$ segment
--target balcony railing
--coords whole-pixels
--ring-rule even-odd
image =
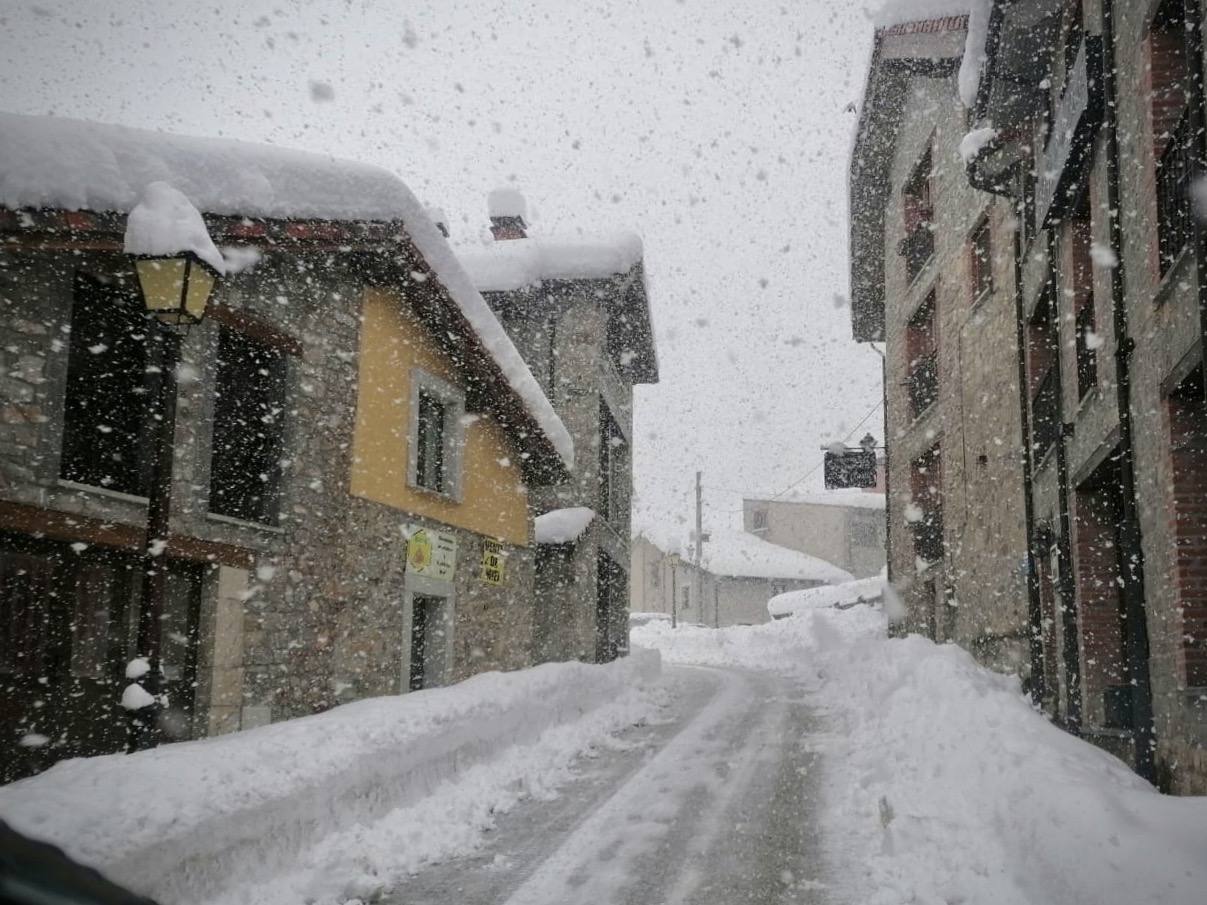
[[[1059,408],[1056,387],[1054,367],[1050,367],[1041,380],[1033,397],[1031,405],[1032,423],[1032,441],[1036,459],[1042,458],[1044,454],[1058,439],[1060,430]]]
[[[932,352],[917,359],[908,379],[908,384],[912,415],[916,418],[938,399],[938,375],[937,352]]]
[[[930,226],[928,217],[921,222],[900,242],[899,252],[905,259],[907,278],[911,283],[933,255],[935,248],[935,238]]]
[[[1156,179],[1158,214],[1158,237],[1161,277],[1165,275],[1190,240],[1192,231],[1191,204],[1188,189],[1194,169],[1188,107],[1182,113],[1157,166]]]

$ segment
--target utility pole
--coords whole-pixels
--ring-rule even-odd
[[[671,578],[671,606],[672,628],[677,628],[677,597],[676,574],[677,556],[672,554],[670,558]]]
[[[698,569],[702,568],[702,546],[703,542],[702,519],[702,471],[697,470],[696,474],[695,495],[695,532],[694,563]]]

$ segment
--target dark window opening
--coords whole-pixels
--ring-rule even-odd
[[[1091,226],[1088,214],[1088,202],[1083,198],[1081,216],[1071,222],[1072,268],[1072,295],[1074,314],[1078,399],[1083,399],[1097,383],[1097,349],[1100,343],[1096,333],[1096,320],[1091,251]]]
[[[626,472],[626,444],[619,427],[602,402],[600,407],[599,474],[599,513],[608,521],[617,521],[622,515],[621,508],[624,504],[624,485]]]
[[[974,303],[993,291],[991,232],[989,222],[985,219],[974,232],[971,241],[971,268],[972,298]]]
[[[908,376],[907,381],[912,416],[916,419],[938,399],[938,342],[936,312],[936,294],[933,289],[908,323],[906,339],[908,360]]]
[[[937,444],[912,463],[911,470],[911,488],[912,504],[918,511],[912,514],[912,526],[915,556],[924,563],[934,563],[942,560],[944,548],[943,507],[941,485],[941,458],[940,449]]]
[[[912,281],[934,254],[935,244],[933,229],[932,170],[932,154],[929,146],[916,166],[913,173],[903,189],[903,207],[905,236],[898,251],[905,259],[907,280]]]
[[[444,458],[447,413],[444,403],[428,391],[420,390],[418,396],[418,404],[416,448],[416,483],[421,487],[437,492],[444,492],[446,485],[446,472]]]
[[[1032,444],[1036,459],[1041,458],[1058,438],[1061,427],[1056,368],[1058,367],[1056,334],[1050,297],[1046,295],[1039,303],[1028,325],[1027,365],[1031,404],[1031,422]]]
[[[147,341],[155,326],[145,316],[135,293],[116,283],[104,283],[80,274],[75,280],[64,410],[64,427],[59,475],[66,480],[145,497],[150,486],[150,428],[153,403],[146,389],[147,368],[154,364],[158,345]]]
[[[220,330],[215,391],[209,510],[213,513],[248,521],[270,524],[276,521],[280,494],[285,394],[285,360],[282,352],[257,342],[234,330],[224,327]]]
[[[1195,170],[1193,146],[1187,101],[1191,75],[1187,60],[1185,43],[1184,12],[1182,0],[1165,0],[1156,11],[1149,36],[1152,88],[1150,103],[1156,172],[1159,273],[1164,276],[1190,240],[1193,228],[1189,191],[1191,178]]]
[[[1204,552],[1207,547],[1207,405],[1203,399],[1202,369],[1198,368],[1170,394],[1168,401],[1172,474],[1171,490],[1172,494],[1174,583],[1181,623],[1177,656],[1186,687],[1207,687],[1207,584],[1203,579]]]

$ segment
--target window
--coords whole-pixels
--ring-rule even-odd
[[[905,259],[907,280],[912,282],[933,255],[935,244],[933,230],[933,210],[931,184],[932,170],[932,153],[928,146],[903,189],[903,209],[905,236],[898,250]]]
[[[60,465],[61,478],[79,483],[137,495],[146,495],[149,487],[149,435],[151,401],[145,386],[148,365],[148,331],[154,327],[143,313],[135,293],[115,283],[103,283],[81,274],[75,280],[64,410],[64,427]]]
[[[916,419],[938,399],[938,362],[936,312],[936,294],[933,289],[907,325],[906,340],[909,372],[907,381],[912,415]]]
[[[618,520],[623,514],[628,502],[625,490],[628,478],[627,445],[619,427],[605,405],[600,403],[599,491],[599,513],[611,521]]]
[[[1207,405],[1203,404],[1202,369],[1198,368],[1170,394],[1167,404],[1170,438],[1174,583],[1178,606],[1175,610],[1181,620],[1177,658],[1185,685],[1189,687],[1207,687],[1207,586],[1201,578],[1207,534]]]
[[[757,509],[752,512],[752,531],[756,533],[766,532],[768,529],[768,511],[764,509]]]
[[[1194,168],[1193,153],[1193,137],[1190,133],[1187,101],[1190,73],[1186,58],[1183,0],[1165,0],[1157,10],[1149,34],[1149,53],[1151,64],[1152,92],[1150,98],[1150,112],[1156,171],[1159,273],[1163,277],[1190,240],[1193,228],[1188,188]]]
[[[977,228],[972,235],[970,250],[970,264],[972,299],[974,304],[992,292],[992,257],[990,224],[986,218]]]
[[[252,522],[270,524],[276,521],[280,494],[285,392],[285,361],[282,351],[256,341],[233,329],[222,327],[219,333],[210,480],[209,510],[213,513]]]
[[[1097,350],[1100,343],[1095,332],[1096,320],[1091,249],[1091,228],[1087,192],[1083,196],[1074,217],[1069,224],[1069,236],[1071,247],[1071,294],[1075,329],[1078,399],[1083,399],[1097,383]]]
[[[425,371],[415,369],[412,373],[410,435],[408,469],[408,482],[410,486],[460,500],[461,487],[460,464],[464,438],[464,395],[461,390]]]
[[[1027,339],[1027,364],[1031,406],[1031,438],[1035,458],[1040,459],[1058,438],[1061,427],[1059,400],[1057,392],[1057,347],[1055,326],[1050,295],[1042,298],[1028,324]]]
[[[428,391],[420,390],[418,400],[418,433],[416,443],[416,483],[421,487],[438,492],[445,491],[445,477],[444,454],[446,413],[444,404]]]
[[[925,563],[935,563],[942,559],[944,547],[943,532],[943,511],[941,485],[941,461],[940,448],[938,443],[911,464],[911,487],[912,503],[918,510],[912,523],[915,555],[918,560]]]

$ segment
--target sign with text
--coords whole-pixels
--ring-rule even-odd
[[[505,578],[505,570],[506,556],[502,544],[489,540],[484,540],[483,545],[481,577],[483,582],[493,585],[503,585]]]
[[[456,538],[452,534],[434,530],[420,528],[412,532],[407,543],[407,572],[443,581],[452,581],[456,563]]]
[[[858,448],[849,448],[839,452],[826,451],[824,462],[824,481],[826,489],[866,488],[877,486],[877,463],[875,451]]]

